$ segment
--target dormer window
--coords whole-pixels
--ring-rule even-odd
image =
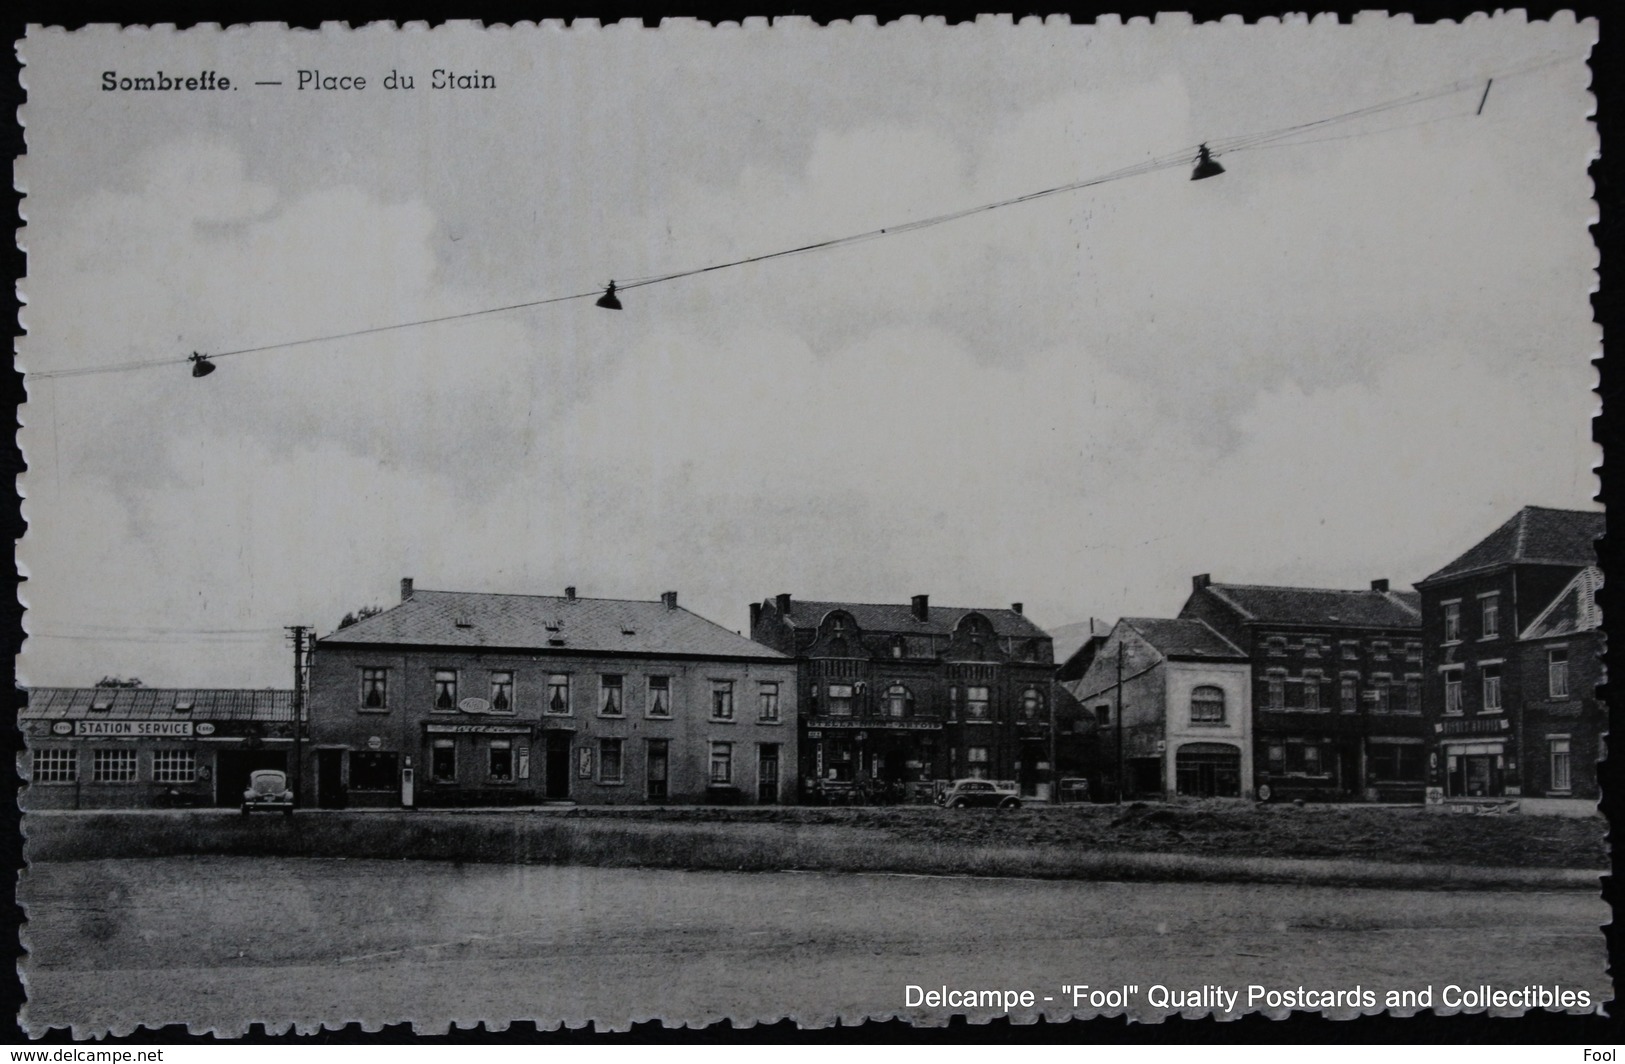
[[[173,708],[176,713],[190,713],[194,707],[194,700],[191,695],[183,694],[176,697]]]
[[[90,708],[95,711],[105,711],[109,710],[115,697],[113,693],[109,692],[98,692],[93,698]]]
[[[469,629],[473,627],[472,623],[467,616],[457,616],[454,621],[455,628],[464,629]]]

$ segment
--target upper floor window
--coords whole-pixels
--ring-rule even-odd
[[[1404,701],[1400,712],[1413,713],[1420,713],[1421,707],[1420,678],[1407,677],[1404,683]]]
[[[911,715],[912,694],[907,687],[901,684],[893,684],[885,690],[882,700],[883,711],[886,716],[894,718],[903,718]]]
[[[434,709],[439,710],[452,710],[456,708],[457,700],[457,674],[455,670],[441,669],[434,671]]]
[[[1418,663],[1422,661],[1422,644],[1418,641],[1407,641],[1405,645],[1405,658],[1407,662],[1414,662]]]
[[[758,683],[759,720],[773,722],[780,719],[779,699],[780,683],[771,681],[764,681]]]
[[[1322,649],[1321,642],[1318,638],[1306,637],[1303,642],[1303,653],[1306,658],[1320,658]]]
[[[364,667],[361,670],[361,704],[364,709],[387,709],[387,669],[382,668]]]
[[[1498,638],[1499,632],[1499,594],[1485,595],[1481,600],[1481,638],[1488,639]]]
[[[1383,640],[1377,640],[1372,643],[1372,659],[1378,661],[1387,661],[1390,651],[1390,642]]]
[[[1266,678],[1266,708],[1276,710],[1285,709],[1285,676],[1283,672],[1277,671],[1271,671]]]
[[[1462,702],[1462,669],[1453,669],[1443,673],[1444,687],[1444,713],[1451,715],[1459,715],[1463,713]]]
[[[648,700],[646,712],[650,718],[666,718],[671,716],[671,700],[670,677],[662,675],[648,676]]]
[[[718,679],[711,682],[712,690],[712,712],[711,716],[713,720],[734,720],[734,684],[732,680]]]
[[[624,715],[623,686],[623,677],[618,674],[601,674],[600,679],[600,692],[599,715],[609,717],[619,717]]]
[[[513,711],[513,693],[514,677],[512,671],[493,671],[491,675],[491,684],[490,699],[493,712],[506,713]]]
[[[1385,714],[1391,712],[1390,696],[1392,681],[1391,675],[1379,674],[1372,677],[1372,686],[1369,697],[1372,703],[1373,712]]]
[[[988,719],[990,715],[990,699],[989,688],[984,686],[965,687],[965,699],[966,715],[968,719]]]
[[[905,655],[905,646],[902,636],[897,636],[892,639],[890,646],[890,650],[891,656],[895,659],[902,659]]]
[[[1358,652],[1358,641],[1354,640],[1344,640],[1340,642],[1340,657],[1344,660],[1357,660],[1359,655]]]
[[[1456,642],[1460,640],[1460,602],[1449,602],[1443,604],[1443,638],[1445,642]]]
[[[1194,688],[1191,693],[1190,716],[1192,723],[1221,724],[1225,719],[1225,696],[1222,688],[1214,685],[1202,685]]]
[[[1044,710],[1044,694],[1038,687],[1029,687],[1023,692],[1022,701],[1022,711],[1023,719],[1029,721],[1036,721],[1042,717]]]
[[[854,709],[854,687],[850,684],[832,684],[827,687],[827,712],[829,716],[838,717],[849,717],[853,715]]]
[[[1552,648],[1547,651],[1548,665],[1548,680],[1549,698],[1568,698],[1570,689],[1568,653],[1566,648]]]
[[[1103,728],[1111,726],[1111,708],[1109,704],[1100,704],[1095,707],[1095,713],[1098,724]]]
[[[1356,677],[1350,676],[1345,676],[1340,679],[1339,701],[1341,712],[1352,713],[1358,709],[1358,682]]]
[[[548,678],[548,692],[546,706],[546,713],[554,715],[569,715],[571,711],[570,678],[568,674],[551,674]]]
[[[1271,657],[1283,657],[1286,653],[1286,641],[1285,637],[1279,636],[1269,636],[1266,641],[1266,654]]]
[[[1302,686],[1302,706],[1304,710],[1315,711],[1320,709],[1320,693],[1321,675],[1317,672],[1304,672]]]
[[[1486,713],[1497,712],[1502,709],[1501,684],[1501,670],[1499,665],[1485,665],[1482,670],[1482,706],[1481,711]]]

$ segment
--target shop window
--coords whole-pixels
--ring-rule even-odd
[[[363,709],[378,710],[388,709],[388,686],[387,682],[388,670],[383,668],[365,667],[360,670],[361,674],[361,705]]]
[[[1190,702],[1190,719],[1193,724],[1223,724],[1225,720],[1225,697],[1223,689],[1214,685],[1196,686],[1192,691]]]
[[[599,783],[623,783],[623,769],[622,760],[623,740],[616,738],[605,738],[600,740],[598,765],[599,771]]]
[[[496,671],[491,673],[490,692],[490,699],[492,710],[501,713],[508,713],[514,710],[513,694],[514,688],[514,674],[510,671]]]
[[[648,696],[647,716],[654,718],[669,718],[671,714],[671,680],[669,676],[649,676],[648,681]]]
[[[1443,604],[1443,642],[1450,643],[1460,641],[1460,623],[1461,619],[1459,602],[1451,602]]]
[[[349,785],[352,790],[365,791],[388,791],[396,789],[399,782],[398,755],[392,752],[352,751],[349,756]]]
[[[1269,771],[1274,774],[1284,774],[1286,770],[1286,748],[1284,744],[1278,743],[1268,745],[1266,763]]]
[[[455,710],[457,702],[457,674],[455,670],[441,669],[435,671],[433,676],[434,688],[434,709],[442,711]]]
[[[853,697],[854,685],[846,684],[832,684],[827,687],[827,714],[832,717],[852,717],[854,710]]]
[[[508,783],[514,780],[514,758],[511,740],[492,740],[489,745],[488,754],[488,770],[491,782]]]
[[[33,750],[31,779],[31,783],[75,783],[78,778],[78,753],[77,749],[52,748]]]
[[[624,715],[624,704],[622,695],[623,677],[617,674],[602,674],[600,678],[600,686],[599,715],[607,717],[619,717]]]
[[[711,719],[718,721],[730,721],[734,719],[734,682],[730,680],[713,679],[711,683],[712,692],[712,708]]]
[[[1488,640],[1499,637],[1499,596],[1492,594],[1481,598],[1481,638]]]
[[[1550,789],[1554,791],[1569,792],[1572,786],[1570,740],[1567,736],[1555,736],[1548,739],[1550,766]]]
[[[1462,670],[1454,669],[1443,673],[1444,685],[1444,712],[1448,715],[1461,715],[1463,711],[1462,702]]]
[[[137,752],[133,749],[121,748],[95,750],[93,756],[93,770],[92,781],[99,783],[128,783],[137,781]]]
[[[1322,777],[1326,774],[1321,743],[1314,741],[1287,742],[1285,753],[1285,766],[1287,775],[1298,775],[1310,777]]]
[[[431,752],[431,777],[433,781],[443,783],[455,782],[457,777],[456,752],[455,740],[434,740]]]
[[[974,686],[965,688],[965,706],[967,719],[976,720],[985,720],[990,718],[990,688],[983,686]]]
[[[967,773],[969,778],[980,779],[989,779],[989,748],[980,746],[967,747]]]
[[[780,718],[779,698],[780,686],[779,682],[763,681],[758,683],[759,720],[763,722],[777,722]]]
[[[647,741],[646,764],[646,796],[648,800],[660,801],[668,798],[669,750],[669,741],[662,739],[652,739]]]
[[[195,782],[197,773],[195,751],[189,750],[155,750],[153,756],[153,779],[156,783],[179,784],[187,784]]]
[[[713,742],[711,746],[710,769],[710,783],[715,784],[732,784],[732,742]]]
[[[570,689],[570,677],[566,674],[551,674],[548,678],[548,690],[546,712],[551,715],[567,715],[571,714]]]
[[[1482,703],[1481,712],[1486,713],[1500,712],[1502,708],[1501,683],[1501,670],[1499,665],[1485,665],[1482,670]]]
[[[1568,652],[1566,648],[1551,648],[1547,653],[1549,697],[1553,699],[1568,699],[1570,690]]]
[[[1369,778],[1375,781],[1417,783],[1424,779],[1424,746],[1419,743],[1401,743],[1372,740],[1367,747],[1367,762]]]

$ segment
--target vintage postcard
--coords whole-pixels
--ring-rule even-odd
[[[23,311],[24,589],[24,1031],[89,1037],[176,1024],[225,1036],[342,1026],[733,1024],[1104,1018],[1595,1014],[1611,1000],[1599,879],[1609,860],[1596,801],[1604,740],[1595,385],[1592,21],[1507,13],[1427,26],[1387,15],[1261,21],[1097,18],[620,23],[30,28],[23,40]]]

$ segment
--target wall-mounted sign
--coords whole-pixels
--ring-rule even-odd
[[[216,730],[215,725],[211,722],[198,722],[195,727],[196,734],[202,736],[209,736],[214,734]]]
[[[931,731],[942,730],[942,723],[938,721],[897,719],[855,719],[826,718],[818,720],[818,728],[831,730],[852,729],[872,729],[880,731]]]
[[[367,748],[372,751],[376,751],[381,750],[382,744],[381,737],[377,736],[369,736],[366,742]]]
[[[79,720],[74,722],[74,735],[79,736],[116,737],[188,737],[194,735],[194,721],[134,720]]]
[[[526,724],[467,724],[425,723],[425,732],[433,734],[487,734],[510,735],[529,735],[532,729]]]
[[[490,712],[491,706],[489,701],[481,697],[470,696],[459,701],[457,707],[461,712],[471,714],[481,714]]]
[[[578,777],[589,780],[593,774],[593,751],[591,747],[578,747]]]
[[[57,721],[52,724],[51,729],[52,733],[58,735],[70,735],[73,731],[73,724],[68,721]]]

